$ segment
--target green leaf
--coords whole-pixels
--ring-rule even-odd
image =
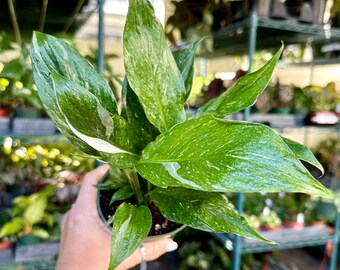
[[[126,203],[122,203],[118,208],[114,216],[112,233],[111,246],[111,253],[109,269],[115,269],[122,261],[133,253],[142,243],[147,236],[151,227],[152,219],[150,211],[146,206],[135,206]]]
[[[44,213],[43,217],[43,221],[45,221],[48,227],[52,227],[54,223],[54,219],[53,215],[48,213]]]
[[[136,147],[131,139],[133,132],[127,125],[126,120],[117,114],[113,115],[100,105],[100,101],[91,93],[87,91],[79,85],[56,74],[52,73],[52,79],[54,82],[54,88],[56,93],[57,103],[71,131],[78,137],[100,153],[109,154],[112,156],[119,154],[128,160],[135,159],[136,153]]]
[[[323,175],[324,173],[324,169],[323,167],[316,158],[313,154],[310,149],[305,146],[298,143],[287,138],[284,138],[282,137],[283,140],[294,153],[299,160],[302,160],[314,166],[320,170]]]
[[[8,236],[16,235],[15,234],[22,230],[24,224],[24,220],[21,218],[18,217],[14,218],[10,221],[4,224],[0,230],[0,238]]]
[[[133,193],[130,185],[127,185],[120,188],[113,194],[111,198],[110,205],[114,202],[120,200],[125,200],[131,197],[132,197]]]
[[[51,73],[54,72],[68,78],[84,78],[86,79],[81,82],[86,85],[87,80],[92,77],[93,74],[97,73],[74,49],[64,42],[51,36],[36,32],[33,35],[30,53],[35,81],[37,86],[40,98],[46,110],[51,118],[58,128],[74,145],[86,154],[96,156],[98,155],[97,151],[76,136],[71,130],[65,120],[64,116],[60,110],[58,105],[53,87],[53,82],[50,77]],[[102,81],[95,79],[94,81],[90,80],[89,81],[95,89],[102,89],[104,94],[110,89],[104,90]],[[105,100],[112,100],[109,95],[102,94]],[[114,104],[111,110],[115,111]],[[93,76],[97,78],[98,74]],[[98,87],[95,86],[98,81]],[[81,67],[83,63],[85,65]],[[87,72],[84,71],[85,68]]]
[[[113,155],[109,153],[106,153],[102,152],[101,154],[100,152],[100,157],[97,159],[102,162],[110,164],[111,167],[116,167],[122,169],[130,169],[136,164],[140,157],[141,156],[122,153],[118,153]]]
[[[84,57],[65,41],[46,34],[35,31],[33,35],[32,44],[30,53],[33,65],[37,73],[43,75],[44,79],[50,81],[49,78],[51,73],[55,73],[71,81],[80,85],[99,99],[102,106],[111,113],[117,113],[117,105],[111,89],[108,84],[102,76]],[[39,89],[38,86],[39,94],[45,95],[43,93],[51,89]],[[51,82],[49,82],[50,87],[52,87]]]
[[[6,78],[15,80],[20,81],[23,76],[25,76],[28,70],[27,71],[27,66],[21,58],[16,58],[6,63],[0,73],[0,78]]]
[[[142,157],[136,166],[138,172],[146,179],[155,185],[162,187],[175,186],[207,191],[223,192],[227,191],[236,192],[300,192],[332,198],[332,193],[325,188],[308,172],[295,155],[277,134],[267,126],[261,124],[217,119],[210,115],[206,115],[186,122],[176,126],[168,132],[159,136],[156,141],[148,145],[144,151]]]
[[[12,204],[19,207],[20,208],[25,208],[30,204],[30,200],[28,196],[19,196],[15,197],[12,201]]]
[[[49,233],[45,230],[40,228],[34,228],[32,231],[32,235],[45,240],[49,238],[50,237]]]
[[[232,206],[224,196],[218,193],[190,190],[183,188],[177,188],[171,187],[165,189],[159,188],[155,189],[149,193],[151,199],[159,208],[162,214],[168,219],[181,224],[185,224],[196,229],[211,232],[228,232],[263,241],[272,242],[262,237],[247,223],[245,219],[236,213]]]
[[[222,118],[229,114],[237,112],[250,106],[254,104],[258,96],[264,90],[268,83],[278,60],[283,50],[283,44],[280,49],[276,53],[262,68],[255,72],[246,75],[242,77],[231,87],[225,92],[221,95],[211,100],[205,104],[200,107],[197,112],[197,116],[209,113],[217,117]]]
[[[54,194],[56,190],[56,186],[54,185],[49,185],[38,193],[40,198],[41,197],[49,198]]]
[[[42,198],[38,198],[30,205],[28,207],[25,211],[24,214],[24,218],[32,225],[37,223],[41,221],[44,215],[45,210],[47,206],[47,199],[43,197]]]
[[[112,167],[111,166],[108,174],[103,177],[104,181],[96,185],[96,187],[100,190],[104,190],[117,189],[130,183],[129,182],[128,176],[126,171],[118,168]]]
[[[176,124],[185,120],[185,114],[183,106],[185,101],[186,91],[183,80],[167,43],[162,25],[155,16],[151,3],[147,0],[131,0],[129,3],[129,9],[124,30],[123,43],[125,69],[129,83],[138,97],[147,117],[151,123],[159,129],[159,131],[164,132]]]
[[[157,129],[149,122],[139,101],[138,98],[131,88],[126,77],[125,77],[123,82],[122,89],[122,111],[121,115],[125,118],[133,130],[133,140],[136,141],[137,149],[142,152],[146,145],[154,140],[159,133]]]
[[[181,73],[185,86],[186,91],[186,95],[185,100],[189,97],[191,91],[193,79],[194,71],[194,66],[195,54],[198,47],[202,41],[204,39],[201,39],[197,41],[189,45],[189,46],[174,53],[174,56],[177,66]]]

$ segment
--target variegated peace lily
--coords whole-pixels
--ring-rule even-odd
[[[112,247],[110,269],[113,269],[135,250],[146,238],[151,226],[151,215],[147,204],[154,203],[166,218],[172,221],[205,231],[228,232],[264,241],[270,241],[263,238],[240,216],[231,207],[222,192],[300,192],[332,198],[332,193],[325,188],[305,169],[300,160],[310,163],[323,171],[322,167],[306,147],[280,136],[267,126],[261,124],[227,120],[226,116],[244,109],[253,104],[268,82],[283,48],[279,50],[267,64],[257,71],[243,77],[227,91],[199,108],[194,116],[189,117],[184,105],[190,93],[193,76],[193,60],[199,41],[173,54],[168,47],[162,26],[156,18],[152,7],[148,0],[131,0],[124,32],[124,59],[126,75],[122,88],[122,105],[120,110],[109,86],[100,74],[74,49],[64,41],[38,32],[34,33],[31,50],[35,81],[42,101],[50,116],[64,135],[83,152],[124,171],[126,177],[118,177],[107,185],[117,189],[116,200],[135,195],[137,204],[121,203],[113,219]],[[140,185],[139,179],[145,179],[148,185]]]

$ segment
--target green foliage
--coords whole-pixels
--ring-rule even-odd
[[[33,194],[29,196],[19,196],[15,198],[12,202],[13,205],[10,213],[11,219],[2,226],[0,230],[0,239],[5,237],[10,239],[13,241],[20,237],[31,235],[36,236],[42,239],[49,239],[49,234],[47,229],[52,227],[54,222],[52,213],[48,211],[48,200],[54,193],[56,187],[51,186],[39,192]]]
[[[340,102],[340,95],[336,88],[335,82],[331,82],[324,86],[312,85],[308,85],[302,88],[298,87],[293,87],[294,97],[294,106],[296,110],[305,111],[305,112],[314,111],[335,111],[337,106]]]
[[[176,240],[179,244],[178,253],[178,264],[180,270],[208,270],[213,269],[215,270],[230,269],[231,265],[231,255],[226,250],[211,234],[200,231],[194,230],[188,227],[176,235]]]
[[[112,234],[112,238],[111,257],[109,269],[113,269],[121,263],[125,258],[129,256],[139,247],[141,243],[147,236],[151,226],[152,220],[151,214],[149,209],[145,206],[134,206],[130,204],[122,203],[117,210],[113,222],[114,224]],[[130,236],[127,240],[126,236]]]
[[[274,228],[280,226],[282,222],[282,221],[278,215],[275,211],[267,209],[270,211],[265,211],[261,214],[259,218],[262,225],[266,226],[270,228]]]
[[[0,107],[5,107],[14,110],[17,106],[28,107],[33,107],[42,110],[42,105],[35,85],[28,52],[26,47],[21,47],[17,44],[13,44],[6,36],[4,33],[0,37],[0,55],[5,52],[9,51],[13,54],[17,56],[7,61],[2,61],[0,58]]]
[[[34,187],[40,184],[46,178],[54,179],[63,183],[66,178],[62,175],[67,171],[75,171],[82,173],[90,170],[95,167],[95,160],[86,157],[74,147],[61,138],[57,140],[53,137],[53,143],[48,143],[45,137],[45,141],[37,139],[30,141],[30,137],[26,140],[15,139],[8,137],[4,139],[0,149],[0,190],[5,190],[9,186],[19,186],[24,185],[32,191],[35,191]]]
[[[151,228],[151,215],[147,206],[154,203],[165,217],[172,221],[186,224],[197,229],[210,231],[229,232],[264,241],[270,241],[263,238],[237,213],[220,192],[256,192],[260,191],[275,192],[301,192],[333,199],[333,194],[319,183],[302,164],[300,159],[322,168],[307,149],[293,142],[284,140],[267,126],[246,122],[225,120],[226,116],[252,105],[268,83],[283,47],[274,56],[268,63],[259,70],[243,77],[231,89],[207,103],[191,118],[185,113],[184,105],[191,89],[192,64],[197,43],[173,55],[167,45],[162,26],[155,16],[149,0],[131,0],[124,32],[124,59],[126,75],[122,91],[122,109],[120,113],[113,94],[104,78],[76,51],[66,42],[48,35],[36,32],[33,37],[31,51],[34,75],[40,96],[49,114],[63,134],[83,152],[110,164],[112,170],[118,172],[123,178],[111,176],[108,184],[99,184],[100,189],[119,188],[119,197],[129,197],[131,189],[134,196],[120,205],[113,219],[112,247],[110,269],[114,268],[143,242]],[[127,183],[132,188],[125,190]]]

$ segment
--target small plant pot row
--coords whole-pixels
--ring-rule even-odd
[[[327,225],[322,221],[317,221],[312,223],[308,225],[303,223],[295,222],[290,222],[286,221],[281,224],[282,225],[272,226],[264,225],[260,228],[261,230],[270,231],[277,231],[283,229],[303,229],[306,227],[326,227]]]
[[[32,119],[28,118],[8,117],[0,117],[0,134],[8,134],[13,133],[11,134],[26,135],[52,135],[56,133],[57,129],[54,123],[48,118],[42,118]]]
[[[29,244],[23,244],[17,243],[13,244],[5,242],[1,242],[5,245],[2,248],[0,244],[0,262],[8,264],[12,263],[21,262],[46,261],[49,261],[54,259],[58,253],[59,249],[59,242],[40,242],[41,243]]]

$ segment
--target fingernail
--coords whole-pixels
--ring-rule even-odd
[[[167,252],[170,252],[176,250],[178,248],[178,244],[175,242],[171,242],[167,244],[166,248]]]

